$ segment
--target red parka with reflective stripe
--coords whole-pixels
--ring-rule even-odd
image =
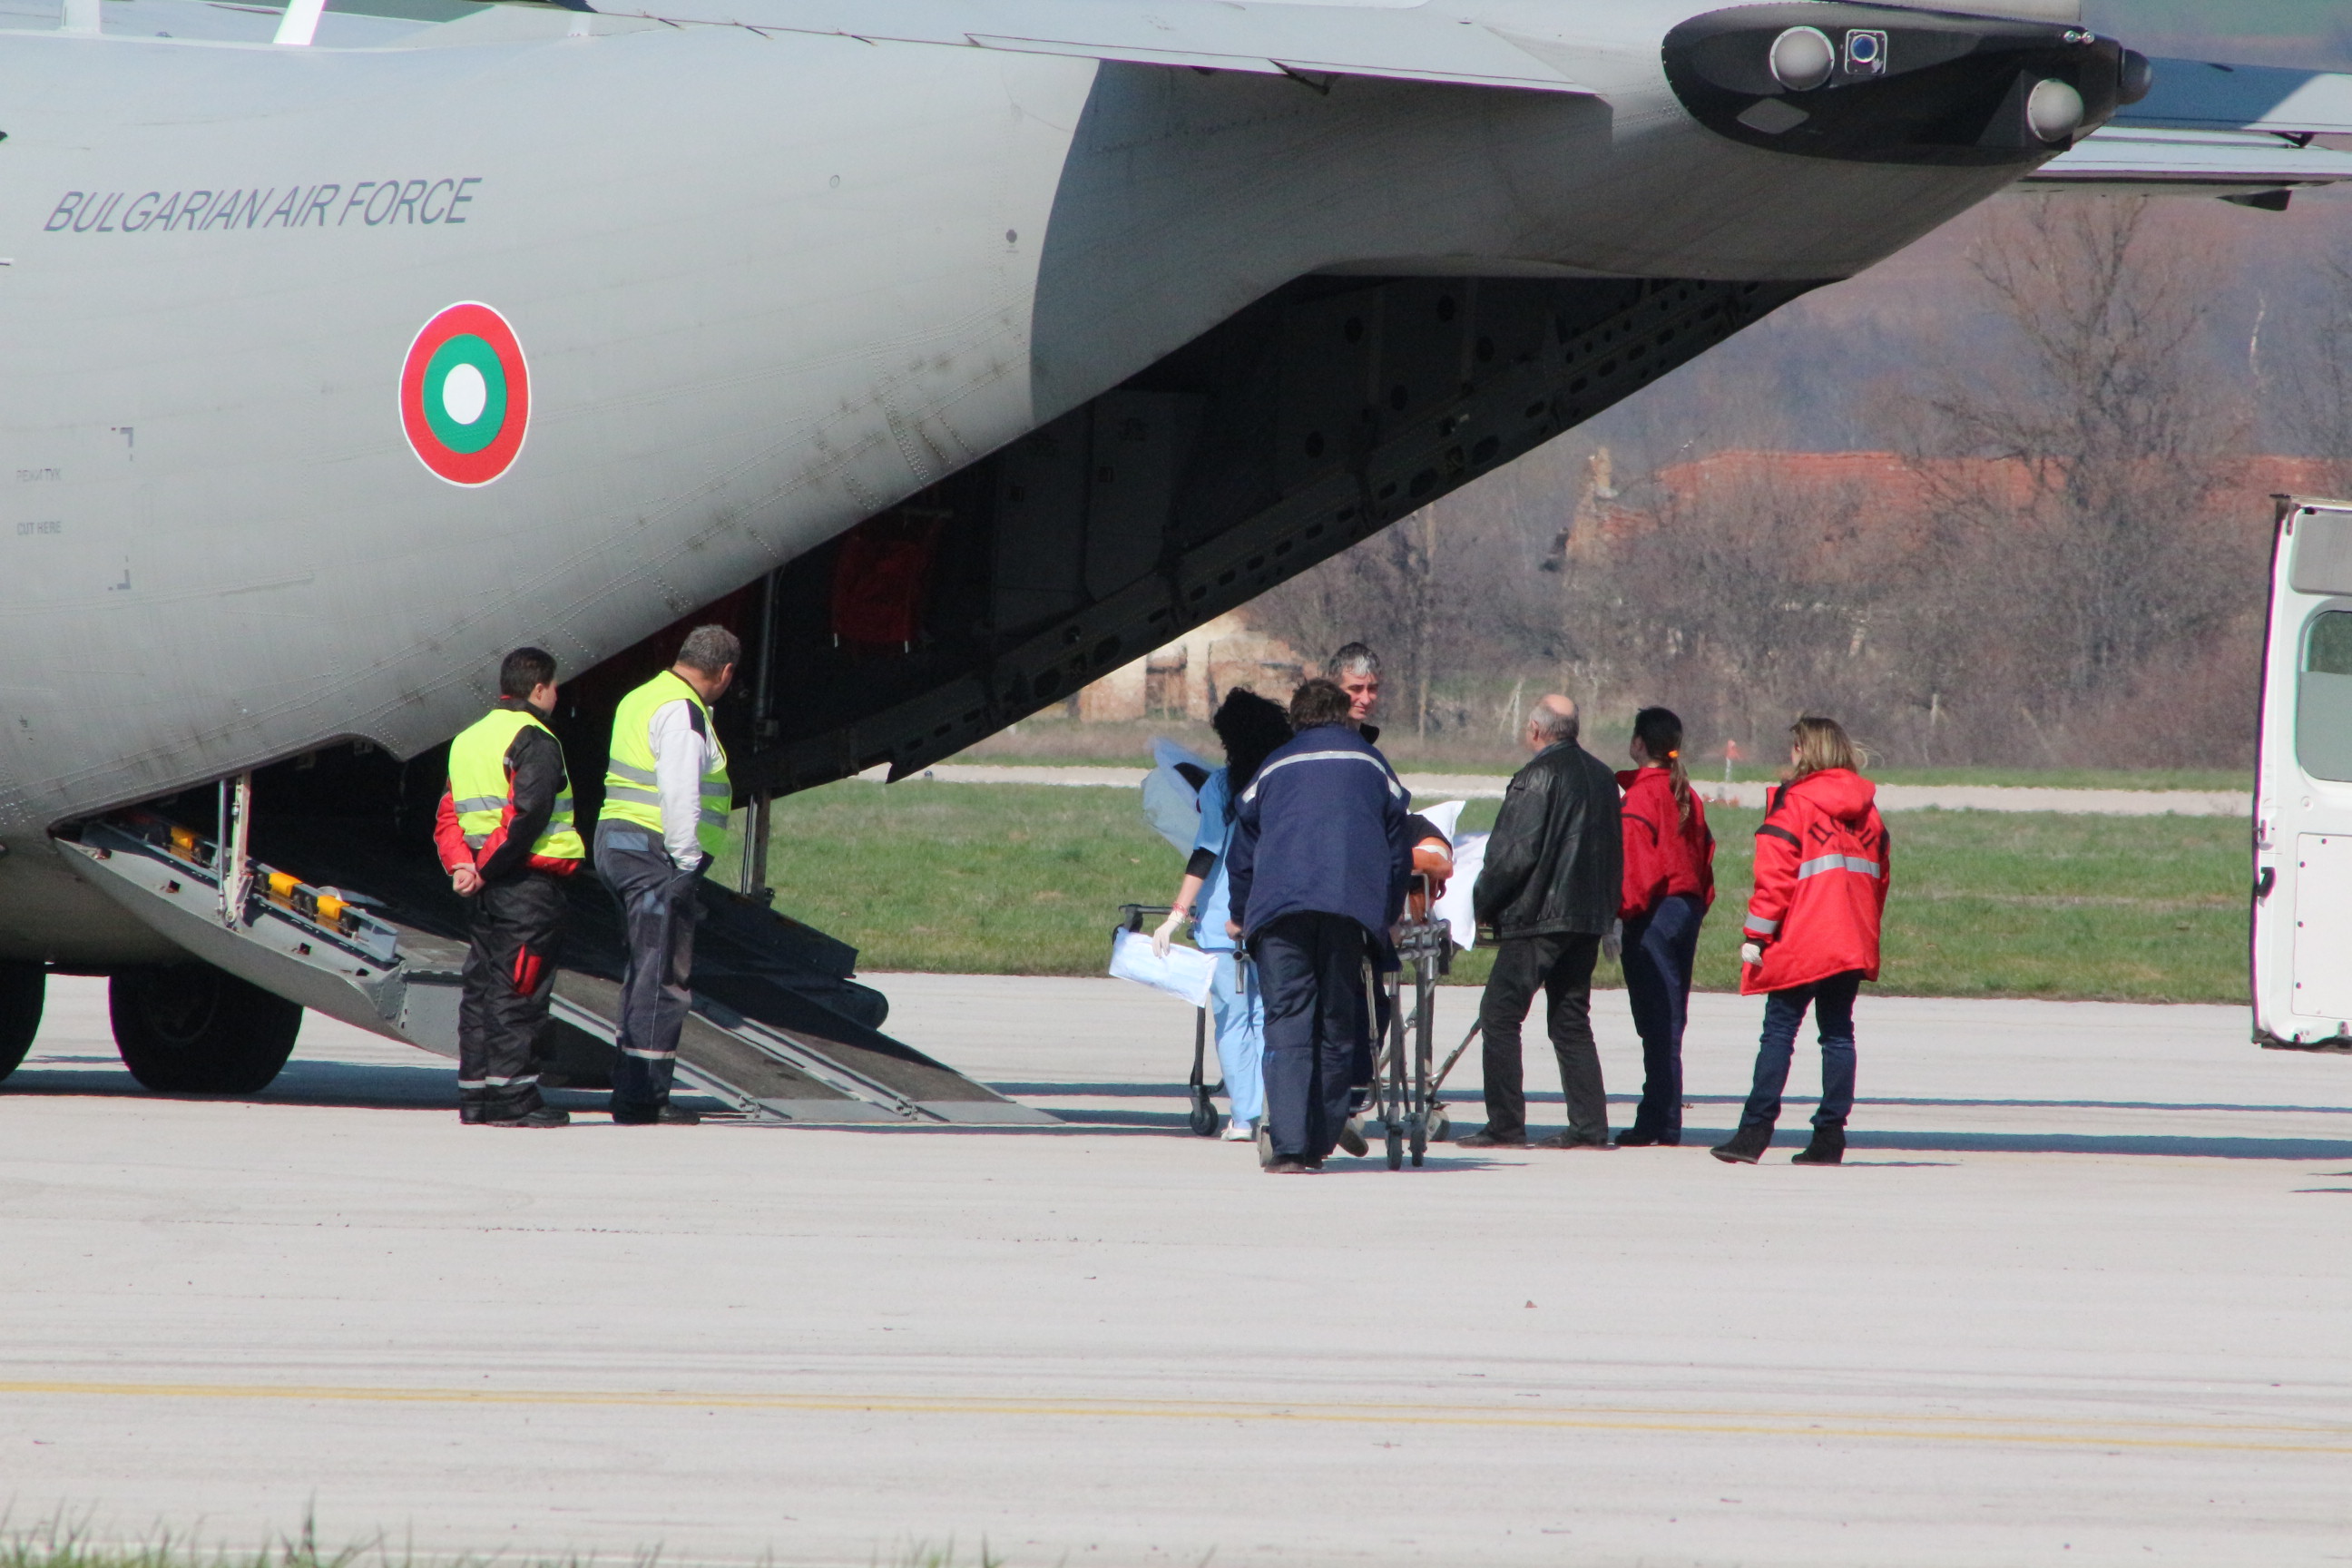
[[[1743,966],[1741,986],[1744,995],[1786,989],[1857,969],[1872,980],[1879,973],[1881,918],[1891,879],[1891,851],[1887,832],[1874,806],[1874,785],[1849,769],[1829,769],[1807,775],[1778,789],[1755,839],[1755,886],[1742,935],[1764,948],[1761,963]]]

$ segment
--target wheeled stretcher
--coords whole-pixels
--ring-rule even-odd
[[[1433,1096],[1442,1075],[1433,1076],[1435,1003],[1439,981],[1449,972],[1454,947],[1449,925],[1434,914],[1432,878],[1416,871],[1406,917],[1394,931],[1400,969],[1375,978],[1380,990],[1382,1046],[1375,1065],[1373,1113],[1365,1119],[1367,1131],[1376,1128],[1384,1134],[1388,1168],[1400,1169],[1408,1156],[1413,1167],[1423,1166],[1428,1142],[1443,1141],[1449,1131]],[[1403,1007],[1406,984],[1412,991],[1412,1010]]]

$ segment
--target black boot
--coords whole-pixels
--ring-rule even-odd
[[[1752,1128],[1743,1125],[1738,1130],[1730,1140],[1711,1151],[1715,1157],[1727,1163],[1756,1164],[1771,1142],[1772,1128]]]
[[[1791,1158],[1793,1163],[1835,1165],[1841,1163],[1845,1146],[1845,1135],[1843,1127],[1815,1127],[1809,1145]]]

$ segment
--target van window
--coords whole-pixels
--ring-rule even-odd
[[[2352,611],[2331,610],[2316,616],[2309,627],[2297,691],[2296,747],[2298,761],[2306,773],[2325,780],[2352,782]]]

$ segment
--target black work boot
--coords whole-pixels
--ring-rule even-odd
[[[1841,1163],[1845,1146],[1845,1133],[1843,1126],[1815,1127],[1809,1145],[1792,1157],[1791,1163],[1834,1165]]]
[[[483,1118],[483,1124],[495,1127],[540,1129],[567,1126],[570,1121],[569,1112],[543,1104],[527,1112],[513,1116]]]
[[[613,1113],[613,1121],[615,1125],[634,1126],[642,1125],[697,1125],[701,1119],[698,1113],[666,1102],[650,1110],[633,1108],[625,1111],[616,1107]]]
[[[1715,1157],[1727,1163],[1756,1163],[1769,1146],[1772,1136],[1772,1128],[1752,1128],[1743,1125],[1738,1130],[1730,1140],[1710,1151]]]

